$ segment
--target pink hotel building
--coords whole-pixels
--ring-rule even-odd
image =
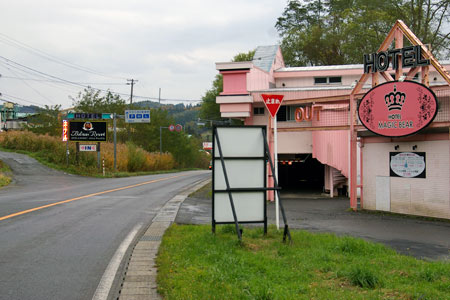
[[[364,64],[324,66],[285,67],[280,47],[274,46],[259,46],[251,62],[216,62],[216,68],[223,76],[223,91],[217,98],[222,117],[242,119],[245,125],[267,125],[269,142],[273,150],[273,131],[271,119],[260,94],[273,94],[285,96],[277,116],[279,182],[283,190],[295,189],[314,190],[329,193],[330,197],[337,195],[352,195],[352,187],[355,191],[349,205],[356,210],[357,206],[366,209],[450,219],[450,88],[445,69],[450,70],[450,61],[441,61],[438,70],[432,65],[414,69],[387,70],[391,74],[378,78],[372,75],[364,77]],[[434,120],[427,128],[407,137],[396,138],[379,136],[367,130],[356,116],[354,122],[355,142],[354,151],[352,155],[352,114],[350,96],[355,87],[359,85],[360,89],[354,94],[356,103],[374,86],[396,78],[426,83],[437,96],[438,111]],[[391,164],[392,157],[399,153],[415,153],[424,159],[422,177],[393,176]],[[356,180],[356,184],[351,184],[351,168]]]

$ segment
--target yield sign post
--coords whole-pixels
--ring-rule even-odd
[[[262,94],[263,101],[271,116],[273,122],[274,134],[274,157],[275,177],[278,178],[278,158],[277,151],[278,153],[277,146],[277,120],[276,116],[279,109],[283,101],[284,95],[280,95]],[[281,228],[279,227],[279,204],[278,193],[274,192],[275,200],[276,217],[276,221],[277,229]]]
[[[264,103],[270,114],[272,118],[276,118],[276,115],[281,105],[284,95],[277,95],[263,94],[261,95],[264,101]]]

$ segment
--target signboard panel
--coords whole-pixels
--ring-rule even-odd
[[[250,127],[246,126],[246,131],[239,127],[218,127],[217,129],[220,136],[221,141],[224,140],[225,142],[221,144],[224,155],[231,157],[253,157],[255,156],[260,157],[264,157],[264,139],[261,133],[261,128],[255,127]],[[215,157],[219,157],[218,145],[216,141],[214,151]]]
[[[264,220],[264,204],[265,192],[250,192],[245,193],[232,193],[238,221],[241,222],[256,222]],[[215,195],[214,212],[215,221],[218,223],[225,222],[234,222],[229,197],[227,193],[219,193]]]
[[[426,178],[426,156],[425,152],[390,152],[390,176],[394,177],[417,178]]]
[[[125,122],[128,123],[150,123],[150,110],[126,110],[125,113]]]
[[[96,122],[71,121],[69,124],[69,140],[78,142],[81,141],[93,141],[97,142],[106,141],[107,126],[106,122]]]
[[[91,144],[93,145],[80,145],[79,148],[80,151],[91,152],[91,151],[93,152],[97,151],[97,145],[95,144]]]
[[[233,176],[228,176],[229,184],[234,188],[264,188],[264,179],[262,176],[258,176],[255,174],[264,174],[264,168],[267,166],[263,160],[245,160],[237,159],[235,160],[226,160],[225,165],[228,174],[233,174]],[[215,188],[222,190],[226,189],[226,185],[223,172],[222,165],[219,161],[216,161],[214,172],[215,184]]]
[[[228,126],[215,128],[213,148],[213,229],[215,224],[228,223],[234,223],[235,219],[232,213],[231,200],[228,191],[231,192],[233,204],[236,212],[237,222],[260,223],[265,223],[265,229],[267,225],[266,204],[266,175],[265,140],[264,142],[265,128],[262,126]],[[220,155],[218,139],[219,141],[229,185],[228,187],[225,180],[225,171],[222,164],[222,160]]]
[[[62,141],[67,141],[68,139],[68,134],[69,122],[67,120],[63,120],[63,128]]]
[[[433,120],[437,113],[437,101],[434,92],[425,86],[413,81],[394,81],[381,84],[373,88],[366,93],[359,104],[358,111],[359,118],[362,124],[369,130],[378,135],[390,137],[401,137],[413,134],[428,126]]]
[[[206,150],[212,150],[212,144],[214,143],[210,142],[203,142],[203,149]]]

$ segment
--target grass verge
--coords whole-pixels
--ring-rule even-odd
[[[183,225],[172,225],[164,236],[157,259],[158,271],[158,290],[165,299],[401,299],[450,299],[450,264],[446,262],[428,262],[401,255],[381,245],[350,237],[340,237],[330,234],[312,234],[305,231],[293,231],[293,244],[287,245],[282,243],[282,233],[270,226],[268,236],[263,236],[262,228],[244,228],[243,244],[238,243],[233,226],[219,226],[215,235],[211,233],[211,226]]]
[[[144,171],[129,172],[121,171],[114,172],[110,171],[105,172],[105,176],[99,171],[95,168],[86,168],[80,165],[76,165],[70,164],[68,167],[64,164],[59,164],[51,162],[47,160],[47,155],[42,152],[34,152],[22,150],[13,150],[0,147],[0,151],[9,152],[13,152],[27,155],[35,159],[42,164],[50,168],[58,170],[75,175],[96,177],[101,178],[113,178],[126,177],[158,174],[173,173],[185,171],[196,170],[201,170],[196,168],[174,169],[167,170],[151,171],[144,172]]]
[[[7,165],[0,160],[0,188],[7,185],[11,182],[11,177],[8,175],[12,172],[11,171],[8,165]]]

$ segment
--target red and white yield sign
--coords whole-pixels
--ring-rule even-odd
[[[284,95],[275,95],[265,94],[261,94],[262,97],[265,105],[272,117],[274,119],[281,105]]]

